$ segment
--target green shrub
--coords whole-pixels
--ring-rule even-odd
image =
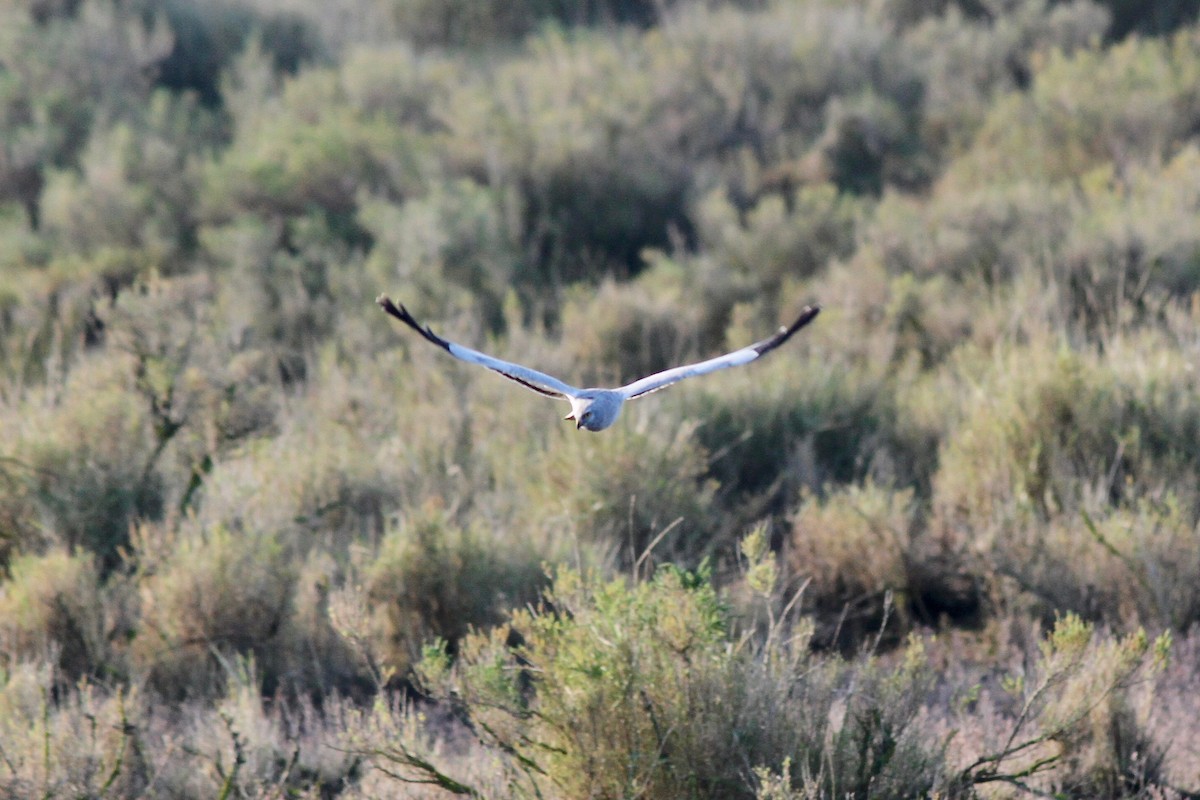
[[[926,203],[898,194],[885,196],[865,233],[891,275],[939,276],[976,287],[1000,287],[1060,248],[1068,232],[1073,210],[1070,192],[1041,183],[1027,181],[999,187],[989,186],[968,191],[936,192]]]
[[[1069,56],[1051,52],[1027,93],[1014,93],[994,104],[970,151],[949,169],[949,185],[957,188],[988,183],[1007,183],[1036,175],[1052,181],[1081,176],[1112,161],[1120,168],[1166,158],[1177,144],[1186,139],[1200,117],[1200,96],[1196,91],[1200,49],[1194,32],[1186,31],[1167,39],[1131,38],[1108,49],[1082,49]]]
[[[322,212],[333,229],[352,242],[359,234],[352,225],[359,193],[374,193],[393,198],[402,197],[420,188],[420,164],[426,141],[416,132],[395,125],[374,110],[355,108],[337,72],[329,69],[310,70],[285,81],[278,88],[253,51],[243,58],[239,81],[226,90],[236,125],[233,140],[204,171],[200,214],[215,223],[228,223],[242,210],[268,219]]]
[[[411,43],[397,42],[388,46],[360,47],[348,52],[339,69],[339,78],[347,102],[366,118],[381,118],[401,126],[411,126],[420,131],[432,133],[442,129],[440,114],[447,95],[459,89],[465,80],[463,66],[451,58],[432,53],[417,53]]]
[[[387,464],[363,457],[364,440],[359,433],[334,419],[307,428],[289,419],[277,438],[259,440],[214,464],[198,496],[198,519],[202,524],[268,533],[293,552],[302,555],[319,543],[341,553],[354,541],[377,539],[383,533],[386,516],[398,499],[401,488],[393,484],[394,476]]]
[[[1081,203],[1051,270],[1070,315],[1090,326],[1114,327],[1126,319],[1153,318],[1164,303],[1189,298],[1200,286],[1200,241],[1193,226],[1200,213],[1200,193],[1195,189],[1200,172],[1200,152],[1194,146],[1185,148],[1161,165],[1130,168],[1127,175],[1118,177],[1113,167],[1103,167],[1087,175],[1078,194]]]
[[[420,666],[426,684],[462,706],[483,744],[503,754],[535,792],[605,797],[754,797],[754,765],[779,770],[786,758],[802,768],[795,781],[812,781],[831,796],[909,797],[939,787],[939,754],[913,723],[929,675],[917,648],[903,667],[891,669],[872,663],[808,662],[801,641],[793,647],[780,641],[766,654],[733,645],[726,612],[705,574],[695,575],[665,566],[648,582],[630,586],[621,581],[601,583],[561,568],[543,607],[513,612],[508,625],[491,632],[468,635],[453,668],[442,650],[432,648]],[[837,687],[852,675],[856,687],[844,695]]]
[[[218,105],[220,100],[220,78],[251,40],[269,57],[275,71],[294,72],[323,53],[322,44],[312,22],[303,15],[263,3],[247,3],[223,0],[198,4],[172,0],[166,2],[142,4],[160,11],[170,28],[173,40],[169,55],[162,61],[156,79],[158,84],[177,92],[192,90],[210,107]]]
[[[703,310],[685,302],[681,296],[685,291],[673,275],[665,275],[661,264],[628,283],[605,282],[594,291],[576,293],[563,307],[561,324],[563,341],[569,346],[571,355],[577,363],[587,365],[587,384],[592,385],[620,385],[679,364],[694,353],[700,336]]]
[[[136,124],[119,123],[110,128],[95,128],[79,159],[79,171],[50,171],[42,198],[42,221],[46,235],[55,241],[61,252],[96,256],[106,250],[129,251],[128,260],[147,264],[150,269],[169,274],[181,272],[196,243],[194,196],[198,188],[198,174],[187,150],[208,143],[212,125],[210,118],[185,99],[181,101],[159,91],[150,99],[143,119]]]
[[[830,183],[801,187],[783,196],[769,195],[742,213],[720,194],[710,195],[701,202],[696,211],[700,240],[722,266],[746,284],[746,300],[779,292],[786,278],[803,280],[819,272],[833,260],[848,257],[853,250],[857,223],[863,207],[848,195],[839,194]]]
[[[392,15],[399,30],[412,41],[423,46],[437,45],[470,48],[501,44],[522,38],[547,22],[556,22],[568,25],[593,24],[599,22],[649,24],[657,20],[665,9],[676,4],[675,0],[657,3],[646,0],[518,0],[514,2],[493,0],[391,0]]]
[[[943,156],[952,156],[967,148],[998,96],[1026,88],[1035,71],[1051,52],[1070,54],[1096,44],[1109,26],[1110,16],[1093,1],[1058,3],[1042,0],[1022,0],[1008,4],[1003,15],[992,16],[977,2],[926,2],[922,0],[890,0],[884,4],[885,13],[901,22],[913,25],[903,36],[925,81],[924,110],[921,133],[927,148]]]
[[[20,800],[75,796],[106,798],[161,796],[194,800],[224,796],[259,796],[291,792],[329,795],[347,788],[358,777],[363,757],[330,747],[330,742],[349,740],[360,715],[351,704],[329,697],[321,714],[308,702],[263,704],[253,662],[236,663],[230,685],[215,708],[194,704],[168,709],[158,699],[135,688],[114,688],[84,680],[70,687],[56,687],[54,670],[42,661],[19,662],[0,674],[0,749],[4,754],[0,785],[3,796]]]
[[[709,452],[720,455],[710,460],[708,475],[718,481],[720,502],[730,506],[742,505],[741,520],[747,525],[766,513],[783,513],[796,503],[803,487],[817,490],[830,483],[850,483],[872,475],[883,480],[908,480],[908,472],[901,479],[892,469],[919,465],[920,454],[906,452],[893,434],[895,415],[894,400],[887,394],[887,363],[860,361],[858,355],[832,345],[849,319],[838,321],[839,310],[835,305],[785,348],[767,360],[676,391],[680,416],[696,422],[696,439]],[[742,346],[761,337],[761,315],[735,314],[726,346]]]
[[[397,206],[378,199],[363,203],[359,217],[364,228],[372,234],[375,243],[366,266],[388,285],[401,280],[405,286],[406,302],[416,305],[424,296],[441,308],[476,307],[489,330],[500,328],[505,297],[511,291],[520,260],[516,238],[503,218],[500,200],[495,192],[465,179],[450,183],[434,182],[427,193]]]
[[[47,167],[71,165],[87,140],[92,123],[97,120],[111,121],[136,117],[150,94],[152,68],[166,58],[172,47],[172,34],[161,18],[145,17],[131,4],[84,2],[73,15],[47,15],[40,24],[33,8],[5,8],[6,38],[0,44],[0,58],[16,80],[5,82],[4,103],[5,153],[14,155],[16,186],[5,185],[4,194],[11,192],[26,206],[31,227],[38,228],[38,193],[41,189],[41,174]]]

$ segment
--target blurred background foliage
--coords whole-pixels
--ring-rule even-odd
[[[370,796],[464,790],[495,797],[969,797],[990,786],[1076,797],[1164,797],[1200,785],[1200,739],[1194,731],[1200,582],[1200,2],[1181,0],[9,0],[0,10],[0,783],[5,796]],[[768,361],[654,395],[599,437],[555,423],[556,407],[491,375],[459,366],[376,313],[376,294],[388,291],[447,336],[589,385],[622,381],[761,338],[810,301],[825,307],[817,323]],[[1167,668],[1140,630],[1175,635],[1183,664]]]

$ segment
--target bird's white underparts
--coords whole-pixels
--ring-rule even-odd
[[[780,346],[820,313],[820,306],[806,306],[791,325],[781,327],[770,337],[727,354],[703,361],[662,371],[617,388],[579,388],[537,370],[496,358],[442,338],[416,320],[402,304],[397,304],[385,295],[380,295],[376,301],[384,311],[409,326],[426,339],[460,360],[488,368],[545,396],[567,399],[572,410],[564,419],[575,421],[577,428],[595,432],[608,428],[616,421],[626,401],[642,397],[685,379],[727,368],[748,364]]]

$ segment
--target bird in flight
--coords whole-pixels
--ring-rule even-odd
[[[380,295],[375,302],[386,312],[415,330],[426,339],[460,360],[488,368],[545,396],[565,399],[571,403],[571,412],[563,419],[575,421],[577,428],[596,432],[606,429],[614,423],[626,401],[639,398],[687,378],[705,374],[721,369],[748,364],[783,344],[797,331],[812,321],[820,311],[820,306],[806,306],[792,324],[781,328],[768,338],[727,354],[707,360],[662,371],[615,389],[593,388],[580,389],[546,374],[524,366],[501,360],[442,338],[416,320],[402,304],[398,305],[385,295]]]

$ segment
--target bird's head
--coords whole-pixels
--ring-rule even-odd
[[[623,399],[614,392],[603,390],[594,390],[595,394],[589,393],[571,399],[572,411],[563,419],[575,421],[577,430],[584,429],[594,432],[603,430],[611,425],[618,416]]]

